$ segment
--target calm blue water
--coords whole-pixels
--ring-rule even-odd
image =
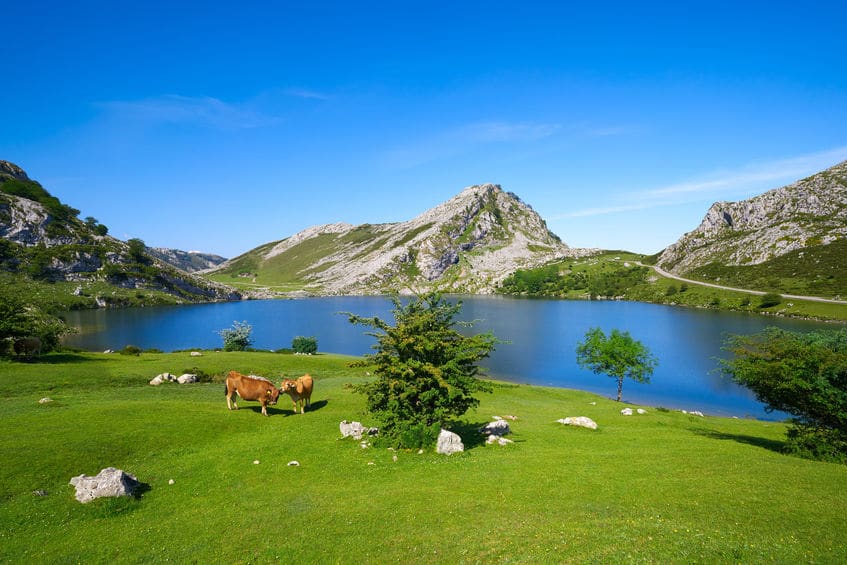
[[[489,376],[514,382],[586,390],[612,397],[617,393],[615,380],[583,370],[576,363],[575,347],[590,327],[627,330],[660,360],[649,385],[624,381],[624,401],[640,404],[701,411],[708,414],[782,420],[785,414],[768,414],[749,392],[721,377],[716,370],[725,334],[750,334],[773,324],[796,332],[830,327],[822,323],[768,318],[754,315],[714,312],[632,302],[539,300],[473,296],[463,298],[462,319],[476,322],[471,332],[491,331],[504,342],[485,363]],[[316,336],[320,351],[356,355],[369,353],[375,338],[365,335],[367,328],[351,325],[341,311],[391,320],[391,301],[381,297],[331,297],[288,300],[249,301],[203,305],[69,312],[65,319],[80,332],[65,339],[68,345],[94,351],[121,348],[128,344],[167,351],[194,348],[220,348],[223,342],[217,331],[231,327],[233,321],[246,321],[253,326],[254,347],[266,349],[289,347],[294,336]]]

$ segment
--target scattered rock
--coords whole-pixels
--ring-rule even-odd
[[[169,485],[171,485],[175,484],[175,481],[172,479],[171,478],[168,482]]]
[[[253,463],[255,465],[259,465],[260,463],[260,461],[258,460],[254,460]]]
[[[392,456],[392,460],[395,462],[399,461],[398,460],[398,456],[396,454]]]
[[[355,421],[351,422],[345,420],[339,423],[339,428],[343,438],[352,437],[357,440],[361,440],[362,436],[366,434],[370,436],[378,435],[378,428],[370,427],[372,428],[367,428],[360,423]]]
[[[504,446],[513,442],[512,440],[493,434],[488,436],[486,440],[486,444],[498,443],[499,445]]]
[[[595,402],[597,401],[593,401],[589,403],[590,405],[595,406],[596,406],[597,403]]]
[[[150,385],[157,386],[165,382],[177,382],[177,377],[169,373],[162,373],[153,378],[149,383]]]
[[[645,409],[639,408],[635,411],[640,415],[647,414],[647,412]]]
[[[45,497],[49,495],[48,491],[47,491],[43,489],[38,489],[32,492],[33,495],[41,497]]]
[[[134,476],[112,466],[104,469],[94,477],[82,475],[71,478],[69,484],[76,486],[76,499],[82,503],[87,503],[97,498],[106,497],[133,496],[135,490],[140,484]]]
[[[204,355],[201,352],[197,351],[193,351],[189,353],[191,357],[200,357]]]
[[[424,453],[424,450],[423,449],[419,449],[417,453],[419,454],[419,455]]]
[[[196,383],[199,380],[195,374],[190,374],[186,373],[177,378],[177,382],[180,384]]]
[[[110,354],[115,352],[111,349],[107,349],[102,352],[105,354]]]
[[[595,421],[587,417],[581,416],[579,417],[569,417],[562,419],[557,420],[557,422],[567,425],[582,427],[594,430],[598,427]]]
[[[52,399],[48,397],[43,397],[45,398],[41,398],[38,402],[40,404],[47,404],[53,402],[53,399]]]
[[[502,419],[498,419],[487,424],[479,429],[480,433],[488,436],[492,435],[503,436],[509,434],[511,431],[508,422]]]
[[[680,411],[684,414],[693,415],[695,416],[704,417],[704,414],[700,411],[691,411],[689,412],[685,410]]]
[[[456,434],[447,430],[442,429],[439,435],[436,449],[437,453],[449,455],[453,453],[464,451],[464,446],[459,435]]]
[[[287,466],[296,466],[294,467],[300,466],[300,463],[298,461],[294,460],[287,462]]]
[[[633,415],[633,410],[630,408],[624,408],[626,409],[622,409],[620,413],[625,416],[629,416]]]

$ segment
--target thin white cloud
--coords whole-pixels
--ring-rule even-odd
[[[329,100],[331,96],[314,90],[303,88],[295,88],[293,87],[284,89],[284,93],[290,96],[307,99],[320,100]]]
[[[533,141],[552,136],[559,128],[558,124],[523,122],[489,121],[479,121],[444,130],[401,147],[383,152],[381,160],[393,167],[407,168],[442,159],[457,156],[480,146],[498,143],[520,143]]]
[[[559,126],[555,124],[521,123],[516,123],[497,121],[490,122],[480,122],[466,125],[451,132],[448,135],[470,142],[485,143],[530,141],[545,138],[555,133]]]
[[[647,190],[624,192],[607,206],[590,208],[562,213],[551,218],[558,219],[597,216],[662,207],[707,199],[714,201],[740,197],[745,198],[761,192],[789,184],[795,181],[830,167],[847,159],[847,145],[830,150],[777,160],[755,162],[733,170],[716,171],[700,178]]]
[[[685,182],[644,191],[643,195],[649,197],[688,193],[710,193],[731,190],[742,190],[752,185],[759,186],[764,182],[781,182],[790,183],[802,177],[827,168],[847,158],[847,147],[840,147],[831,150],[779,160],[753,163],[736,170],[716,172],[699,180]]]
[[[110,117],[149,124],[187,124],[218,129],[247,129],[269,125],[279,122],[279,118],[266,115],[243,104],[232,104],[213,97],[189,97],[177,95],[166,95],[135,101],[116,101],[102,102],[97,105],[108,113]]]

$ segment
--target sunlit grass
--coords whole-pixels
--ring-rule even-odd
[[[110,561],[245,562],[287,560],[314,562],[708,562],[841,562],[846,555],[847,467],[781,455],[784,424],[737,419],[703,418],[648,407],[648,415],[621,417],[619,403],[578,391],[498,384],[459,428],[469,449],[454,456],[360,447],[358,441],[339,439],[338,421],[356,419],[369,424],[362,399],[344,385],[366,380],[366,368],[350,367],[351,357],[207,352],[196,358],[186,352],[132,357],[98,354],[51,355],[42,364],[0,362],[0,562],[97,562]],[[243,402],[238,412],[228,412],[221,383],[149,386],[146,382],[161,371],[177,373],[195,366],[214,376],[233,368],[274,378],[310,372],[316,379],[313,412],[295,416],[286,396],[262,418],[257,403]],[[84,506],[75,501],[68,479],[79,474],[95,474],[108,465],[134,473],[147,489],[139,499],[98,501]],[[495,415],[515,415],[511,446],[485,446],[472,431]],[[590,416],[601,426],[596,432],[559,425],[555,419],[577,415]],[[38,404],[47,395],[54,402]]]

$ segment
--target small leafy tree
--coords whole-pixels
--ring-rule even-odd
[[[244,351],[249,348],[252,343],[251,335],[252,333],[252,326],[245,321],[242,322],[234,321],[231,328],[224,329],[217,332],[223,339],[224,344],[223,351]]]
[[[782,301],[782,295],[775,293],[766,293],[760,298],[759,308],[763,309],[779,305]]]
[[[313,354],[317,352],[317,337],[312,337],[296,336],[292,341],[292,349],[295,353],[306,354]]]
[[[796,333],[772,327],[750,336],[734,335],[727,338],[724,349],[732,354],[732,358],[721,361],[721,371],[737,383],[749,388],[766,407],[767,411],[779,410],[793,415],[792,424],[788,431],[787,451],[804,457],[834,461],[847,462],[847,330],[805,333]]]
[[[72,331],[63,321],[31,304],[27,304],[10,289],[0,286],[0,355],[12,354],[11,346],[17,339],[35,337],[41,341],[41,351],[46,352],[58,348],[62,336]]]
[[[477,377],[482,373],[478,363],[493,351],[497,339],[490,333],[465,336],[454,328],[458,323],[455,319],[461,308],[461,302],[452,304],[435,292],[409,300],[405,306],[397,296],[393,298],[394,326],[376,317],[368,318],[346,313],[350,322],[375,329],[370,335],[376,336],[375,353],[367,355],[363,364],[374,367],[375,381],[354,387],[356,391],[365,395],[367,408],[381,424],[380,434],[394,445],[412,448],[434,443],[438,430],[480,403],[473,393],[490,390],[490,386]]]
[[[623,379],[627,377],[642,383],[649,383],[649,379],[658,363],[656,359],[642,343],[632,338],[629,333],[613,329],[608,337],[600,328],[592,328],[585,335],[584,341],[580,342],[577,347],[577,361],[580,367],[590,369],[596,374],[605,374],[617,380],[617,401],[621,402],[622,396]]]

